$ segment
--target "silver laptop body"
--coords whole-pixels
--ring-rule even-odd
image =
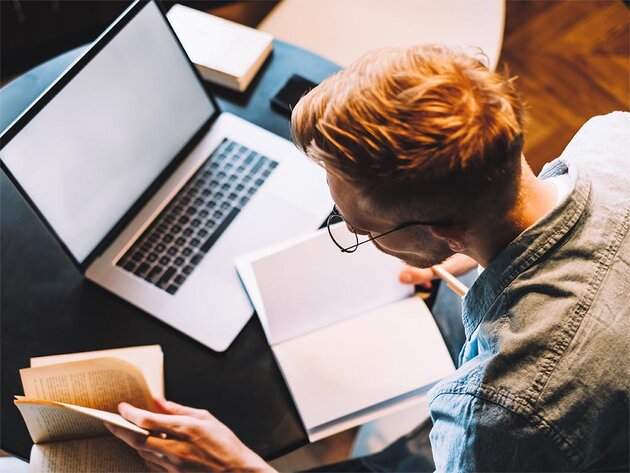
[[[290,142],[231,114],[221,113],[202,83],[158,5],[152,2],[135,2],[38,100],[3,133],[0,154],[3,168],[79,268],[91,280],[216,351],[226,350],[253,312],[233,265],[236,256],[317,228],[332,206],[322,170],[302,156]]]

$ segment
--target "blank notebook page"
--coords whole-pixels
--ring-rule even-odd
[[[336,419],[430,385],[451,372],[454,366],[438,329],[430,312],[422,300],[416,297],[412,297],[273,346],[275,353],[306,428],[311,429]]]

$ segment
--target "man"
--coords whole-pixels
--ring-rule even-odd
[[[579,470],[620,471],[628,469],[629,403],[628,345],[630,320],[626,291],[630,288],[629,195],[630,113],[617,113],[592,119],[581,129],[560,158],[548,165],[537,179],[523,157],[523,109],[512,80],[489,71],[479,59],[433,45],[375,51],[322,83],[301,100],[292,115],[293,139],[306,154],[325,168],[332,197],[350,230],[367,237],[381,250],[411,265],[400,277],[404,282],[426,284],[433,275],[427,267],[442,262],[457,274],[477,264],[480,275],[464,299],[462,317],[467,338],[457,371],[432,389],[429,398],[433,427],[429,437],[437,471]],[[159,415],[121,404],[121,415],[142,427],[167,434],[167,438],[135,436],[112,428],[114,432],[134,447],[155,470],[190,469],[266,470],[268,466],[207,412],[160,401]]]

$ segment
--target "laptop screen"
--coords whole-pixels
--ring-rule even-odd
[[[0,152],[2,160],[29,197],[71,252],[81,264],[215,111],[214,107],[192,69],[187,58],[155,3],[151,2],[145,5],[51,100]]]

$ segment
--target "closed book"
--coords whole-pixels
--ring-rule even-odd
[[[222,86],[241,91],[245,90],[272,50],[273,36],[267,33],[220,18],[176,3],[167,13],[167,17],[190,59],[195,65],[204,79]]]

